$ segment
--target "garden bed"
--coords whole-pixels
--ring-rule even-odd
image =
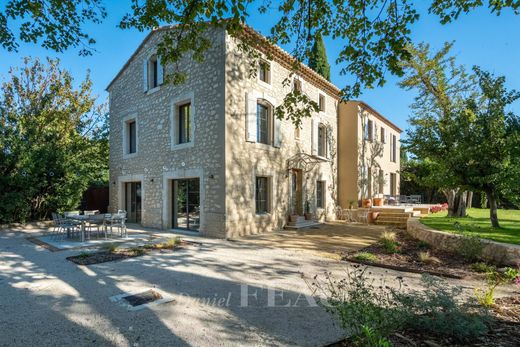
[[[141,256],[154,251],[166,252],[173,251],[189,244],[188,242],[178,239],[173,239],[163,243],[151,244],[130,248],[123,248],[117,249],[117,245],[112,244],[104,247],[104,250],[95,252],[86,252],[76,255],[68,257],[66,259],[78,265],[90,265],[127,259]]]
[[[488,332],[482,335],[464,343],[458,343],[444,336],[425,334],[421,331],[409,330],[392,334],[389,339],[393,347],[410,347],[415,346],[420,347],[461,346],[470,346],[479,347],[490,346],[505,347],[520,346],[520,296],[516,296],[497,299],[490,312],[490,320],[488,324]],[[350,341],[347,339],[329,345],[326,347],[347,347],[356,346]]]
[[[457,278],[474,277],[483,279],[485,275],[472,270],[472,263],[467,261],[461,256],[455,253],[432,248],[431,246],[426,243],[413,238],[405,232],[395,230],[395,240],[396,244],[395,249],[391,253],[382,243],[376,243],[356,252],[350,252],[342,255],[342,260],[408,272],[417,273],[429,273],[433,275],[451,278]],[[420,253],[427,253],[429,257],[421,260]]]

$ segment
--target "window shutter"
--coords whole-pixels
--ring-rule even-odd
[[[143,87],[145,93],[148,89],[148,60],[146,59],[144,59],[143,64]]]
[[[318,130],[319,122],[314,119],[312,119],[312,135],[311,133],[312,143],[311,154],[313,155],[317,155],[318,145]]]
[[[385,127],[383,130],[383,142],[386,144],[388,140],[388,135],[387,130]]]
[[[282,137],[281,132],[281,120],[280,120],[275,116],[273,114],[274,126],[274,139],[273,143],[274,147],[280,148],[281,146],[282,139],[280,138]]]
[[[163,83],[164,77],[163,79],[164,69],[161,63],[160,57],[157,57],[157,85],[162,85]]]
[[[251,142],[257,142],[257,101],[253,94],[254,93],[246,93],[246,141]]]

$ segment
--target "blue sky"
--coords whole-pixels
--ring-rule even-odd
[[[458,63],[469,67],[477,65],[496,74],[505,75],[510,88],[520,89],[520,75],[519,71],[520,57],[520,17],[507,11],[499,17],[491,14],[485,9],[480,9],[469,15],[463,15],[454,24],[440,25],[436,17],[422,13],[421,20],[412,27],[414,42],[428,41],[434,49],[440,48],[445,41],[456,41],[452,53],[456,55]],[[102,101],[108,96],[104,89],[120,69],[146,35],[136,30],[122,30],[115,27],[126,12],[129,1],[121,2],[106,1],[109,15],[101,25],[89,25],[86,30],[97,40],[96,51],[91,57],[80,57],[74,48],[60,55],[33,45],[22,44],[18,53],[10,53],[0,49],[0,75],[2,79],[6,78],[9,66],[21,64],[21,58],[28,55],[43,58],[47,56],[60,58],[63,66],[70,70],[77,80],[82,80],[90,69],[95,91]],[[360,98],[390,119],[403,129],[407,129],[407,120],[410,113],[408,107],[413,99],[415,93],[402,90],[397,86],[398,78],[387,74],[387,84],[383,87],[365,91]],[[327,52],[331,66],[331,81],[339,87],[345,86],[349,77],[339,75],[339,67],[335,66],[334,61],[341,47],[341,43],[326,39]],[[276,18],[268,15],[253,15],[248,23],[257,30],[266,34]],[[520,113],[520,102],[513,105],[515,113]]]

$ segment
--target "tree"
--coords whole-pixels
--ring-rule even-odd
[[[309,67],[321,75],[330,82],[330,65],[329,65],[325,46],[321,34],[317,34],[315,38],[314,44],[310,53],[309,62]]]
[[[343,86],[342,95],[345,99],[358,96],[362,87],[379,86],[385,84],[385,70],[401,76],[403,71],[399,62],[408,58],[409,54],[405,48],[411,40],[411,26],[421,18],[413,0],[368,0],[364,1],[300,0],[265,1],[243,0],[128,0],[129,11],[120,21],[118,27],[124,29],[135,28],[141,31],[148,31],[163,24],[176,25],[175,29],[164,35],[158,52],[165,64],[171,64],[176,68],[165,80],[180,84],[185,78],[185,74],[177,63],[183,55],[188,54],[199,61],[204,59],[204,54],[212,43],[204,34],[208,26],[225,26],[231,35],[245,41],[244,47],[256,47],[271,43],[280,44],[290,44],[293,48],[291,52],[296,58],[294,69],[298,70],[300,62],[309,57],[314,35],[321,34],[342,41],[342,47],[335,61],[340,66],[342,75],[351,74],[354,78],[354,84]],[[94,50],[95,41],[86,30],[88,23],[100,23],[107,15],[103,0],[41,0],[37,1],[9,0],[0,9],[0,45],[8,50],[16,50],[20,42],[39,43],[44,47],[60,52],[70,47],[80,47],[80,54],[91,54]],[[507,9],[518,12],[520,2],[509,0],[451,0],[445,1],[433,0],[427,11],[438,17],[442,25],[457,20],[460,15],[485,6],[496,15]],[[263,15],[279,18],[270,31],[269,40],[249,40],[243,24],[247,24],[248,17],[254,10]]]
[[[463,124],[460,136],[462,145],[466,155],[464,166],[465,173],[463,177],[469,187],[485,193],[490,207],[490,219],[493,227],[499,227],[497,212],[498,206],[498,199],[502,196],[515,199],[520,193],[520,188],[518,184],[520,161],[520,117],[512,112],[508,112],[506,108],[520,97],[520,92],[506,90],[504,77],[495,77],[490,73],[482,70],[478,67],[474,67],[473,70],[477,78],[481,95],[479,99],[471,98],[466,101],[464,113],[459,118]]]
[[[468,74],[462,66],[456,66],[454,58],[447,56],[453,43],[446,43],[438,53],[430,54],[430,49],[428,44],[410,45],[407,48],[412,58],[402,63],[406,75],[400,83],[401,87],[407,90],[415,89],[419,92],[411,106],[412,114],[409,120],[410,127],[407,131],[407,138],[403,142],[407,150],[418,158],[431,162],[436,167],[428,181],[436,182],[445,195],[448,202],[448,216],[465,216],[467,195],[463,176],[464,172],[460,165],[464,160],[464,150],[460,144],[458,118],[464,109],[466,99],[476,97],[475,84],[474,78]]]
[[[501,196],[513,200],[517,199],[520,189],[514,181],[518,179],[520,155],[520,118],[512,112],[507,112],[505,108],[520,97],[520,93],[506,90],[504,77],[497,78],[477,67],[473,68],[474,75],[469,75],[462,66],[457,66],[453,57],[446,57],[452,44],[446,44],[443,49],[430,57],[428,45],[421,44],[417,47],[409,47],[410,52],[413,58],[404,64],[407,73],[400,85],[407,89],[416,88],[419,92],[412,107],[413,115],[410,119],[411,128],[407,130],[407,139],[405,143],[408,150],[418,158],[432,162],[435,168],[430,176],[447,194],[450,216],[464,216],[468,191],[485,192],[490,205],[490,220],[493,227],[500,227],[497,215],[498,200]]]
[[[37,59],[25,58],[23,67],[10,69],[10,79],[2,84],[0,98],[0,201],[9,202],[0,204],[0,223],[6,223],[45,218],[52,211],[71,209],[77,207],[84,191],[91,182],[106,182],[108,169],[108,135],[104,107],[95,107],[95,100],[91,95],[91,82],[88,76],[77,88],[73,87],[73,80],[70,74],[59,66],[59,61],[50,59],[45,64]]]

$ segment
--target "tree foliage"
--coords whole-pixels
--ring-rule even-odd
[[[326,51],[325,45],[321,34],[317,34],[314,41],[314,44],[310,53],[309,62],[309,67],[311,68],[322,76],[330,82],[330,67],[327,56]]]
[[[91,94],[91,82],[88,76],[76,89],[70,74],[59,66],[59,61],[48,59],[46,63],[36,59],[25,58],[22,68],[11,68],[9,74],[11,79],[2,83],[0,99],[0,200],[4,202],[0,206],[0,223],[5,223],[44,218],[52,211],[76,208],[85,189],[94,182],[107,182],[108,173],[108,134],[104,107],[95,107],[95,99]]]
[[[416,47],[410,46],[409,51],[413,58],[402,64],[407,73],[400,85],[407,89],[416,89],[419,93],[411,107],[413,114],[409,121],[411,126],[407,131],[406,148],[419,159],[431,161],[435,166],[436,170],[432,172],[430,180],[437,182],[438,186],[451,193],[447,194],[450,212],[454,212],[453,205],[466,198],[466,190],[482,192],[486,194],[490,203],[490,217],[493,226],[498,227],[497,210],[497,201],[501,195],[514,198],[518,189],[513,177],[519,173],[520,121],[518,116],[506,110],[508,106],[520,97],[520,93],[506,90],[504,77],[495,77],[477,67],[473,67],[473,74],[467,73],[463,66],[457,66],[453,57],[447,56],[452,44],[447,44],[438,52],[430,55],[429,46],[421,44]]]
[[[364,1],[348,0],[284,0],[275,2],[271,0],[134,0],[125,2],[129,5],[127,14],[118,22],[121,29],[135,28],[141,31],[147,31],[164,24],[175,25],[179,29],[165,36],[159,50],[164,62],[176,65],[184,54],[189,54],[196,60],[203,60],[205,52],[212,44],[204,35],[204,30],[211,25],[225,25],[231,35],[244,38],[242,24],[247,24],[250,15],[257,12],[264,16],[279,18],[270,30],[269,42],[285,45],[290,43],[293,48],[291,52],[299,62],[307,61],[312,50],[313,39],[317,34],[328,36],[341,43],[341,50],[335,61],[341,67],[340,74],[353,76],[354,82],[343,87],[343,97],[348,98],[358,96],[363,86],[370,88],[385,84],[385,70],[401,76],[403,70],[398,62],[410,57],[405,47],[410,41],[411,27],[420,17],[417,7],[418,0],[368,0]],[[103,0],[41,0],[37,1],[9,0],[0,9],[0,45],[9,50],[16,50],[19,42],[39,43],[44,47],[60,52],[70,47],[80,47],[80,54],[90,54],[94,49],[95,40],[88,34],[85,24],[101,22],[107,15]],[[433,0],[427,11],[438,17],[442,24],[456,20],[462,14],[484,6],[497,15],[508,8],[518,13],[520,2],[511,0]],[[179,66],[168,79],[179,84],[185,79]]]

